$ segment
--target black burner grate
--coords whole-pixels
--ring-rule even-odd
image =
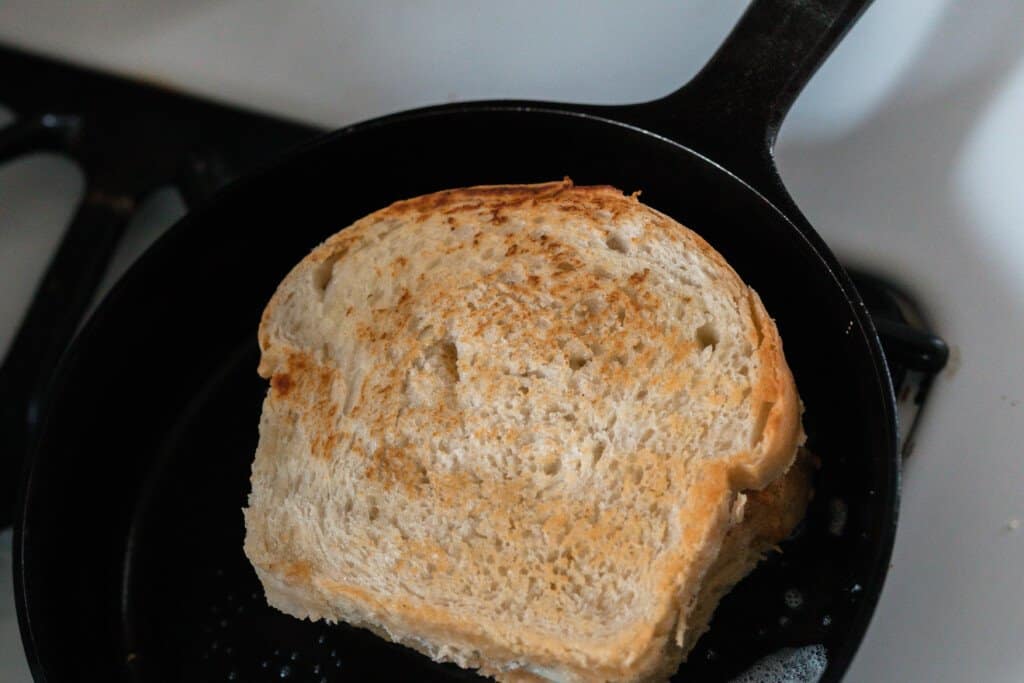
[[[141,201],[158,187],[177,186],[189,207],[195,206],[233,178],[272,159],[285,150],[315,136],[319,131],[299,124],[217,104],[124,79],[117,78],[0,48],[0,101],[13,110],[16,120],[0,131],[0,162],[34,151],[53,151],[67,155],[81,167],[86,179],[85,195],[49,264],[0,370],[0,430],[3,452],[16,456],[0,459],[0,527],[9,524],[21,463],[36,423],[39,403],[52,371],[90,305],[126,225]]]

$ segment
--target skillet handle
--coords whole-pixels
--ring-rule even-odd
[[[642,119],[656,130],[708,157],[740,177],[787,213],[794,207],[779,179],[773,159],[774,144],[783,119],[807,82],[868,5],[871,0],[754,0],[721,46],[704,67],[689,83],[668,96],[640,106]]]

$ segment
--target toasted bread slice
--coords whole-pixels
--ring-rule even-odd
[[[288,274],[266,308],[260,328],[260,374],[270,380],[252,472],[245,547],[272,605],[293,616],[349,622],[440,659],[506,680],[600,681],[649,679],[668,676],[705,628],[719,596],[802,516],[809,488],[803,474],[783,479],[803,439],[798,395],[774,324],[756,295],[703,239],[668,217],[611,187],[575,187],[567,181],[536,185],[479,187],[441,192],[395,203],[327,239]],[[743,524],[744,493],[773,485],[787,495],[767,495],[754,523]]]

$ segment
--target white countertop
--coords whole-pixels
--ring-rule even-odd
[[[903,507],[892,572],[871,628],[848,676],[849,681],[1019,682],[1024,679],[1024,529],[1011,531],[1010,520],[1024,519],[1024,203],[1024,3],[1019,0],[877,0],[801,98],[783,129],[779,151],[781,171],[798,203],[840,257],[892,276],[915,291],[954,350],[951,365],[938,381],[906,472]],[[283,2],[244,0],[106,0],[75,4],[49,0],[6,0],[0,4],[0,41],[325,125],[340,125],[425,103],[497,97],[624,103],[666,93],[694,73],[742,10],[743,1],[494,3],[459,1],[359,3],[342,0]],[[25,258],[19,245],[0,255],[0,347],[4,347],[44,257]],[[16,644],[8,576],[0,577],[0,680],[28,680]],[[47,158],[22,162],[35,177],[77,191],[75,172]],[[0,169],[0,238],[14,234],[8,205],[27,181],[13,181]],[[65,210],[41,201],[13,212],[22,221]],[[6,559],[7,536],[0,534],[0,562]],[[52,232],[31,238],[46,244]]]

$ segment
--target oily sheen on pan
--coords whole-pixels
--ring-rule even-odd
[[[810,496],[808,465],[796,457],[802,441],[801,404],[776,328],[757,295],[704,240],[686,227],[612,187],[577,187],[568,182],[475,187],[441,192],[394,203],[331,236],[288,273],[266,308],[259,328],[260,374],[268,380],[247,510],[245,549],[273,606],[295,617],[349,622],[424,653],[502,680],[600,681],[661,680],[672,674],[700,636],[720,598],[797,524]]]

